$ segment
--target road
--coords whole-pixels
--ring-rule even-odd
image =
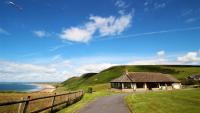
[[[128,108],[124,101],[124,96],[126,96],[126,94],[114,94],[116,95],[102,97],[90,103],[81,109],[76,112],[77,113],[131,113]]]

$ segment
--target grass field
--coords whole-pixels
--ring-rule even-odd
[[[200,111],[200,89],[184,89],[186,90],[168,91],[156,92],[152,92],[141,94],[133,94],[126,97],[125,99],[132,111],[133,111],[136,113],[199,113]]]

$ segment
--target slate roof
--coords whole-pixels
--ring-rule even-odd
[[[157,73],[151,72],[127,72],[129,73],[124,73],[123,75],[118,78],[112,80],[111,82],[180,82],[180,81],[168,74]]]

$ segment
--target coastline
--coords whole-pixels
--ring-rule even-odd
[[[51,93],[55,90],[56,90],[55,86],[51,85],[52,84],[40,83],[36,83],[32,84],[38,86],[40,90],[36,91],[33,91],[33,93]]]

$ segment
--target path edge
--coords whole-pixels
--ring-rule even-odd
[[[130,94],[124,97],[124,102],[128,108],[131,113],[136,113],[133,111],[132,110],[128,103],[127,103],[125,98],[130,95],[132,94]]]

